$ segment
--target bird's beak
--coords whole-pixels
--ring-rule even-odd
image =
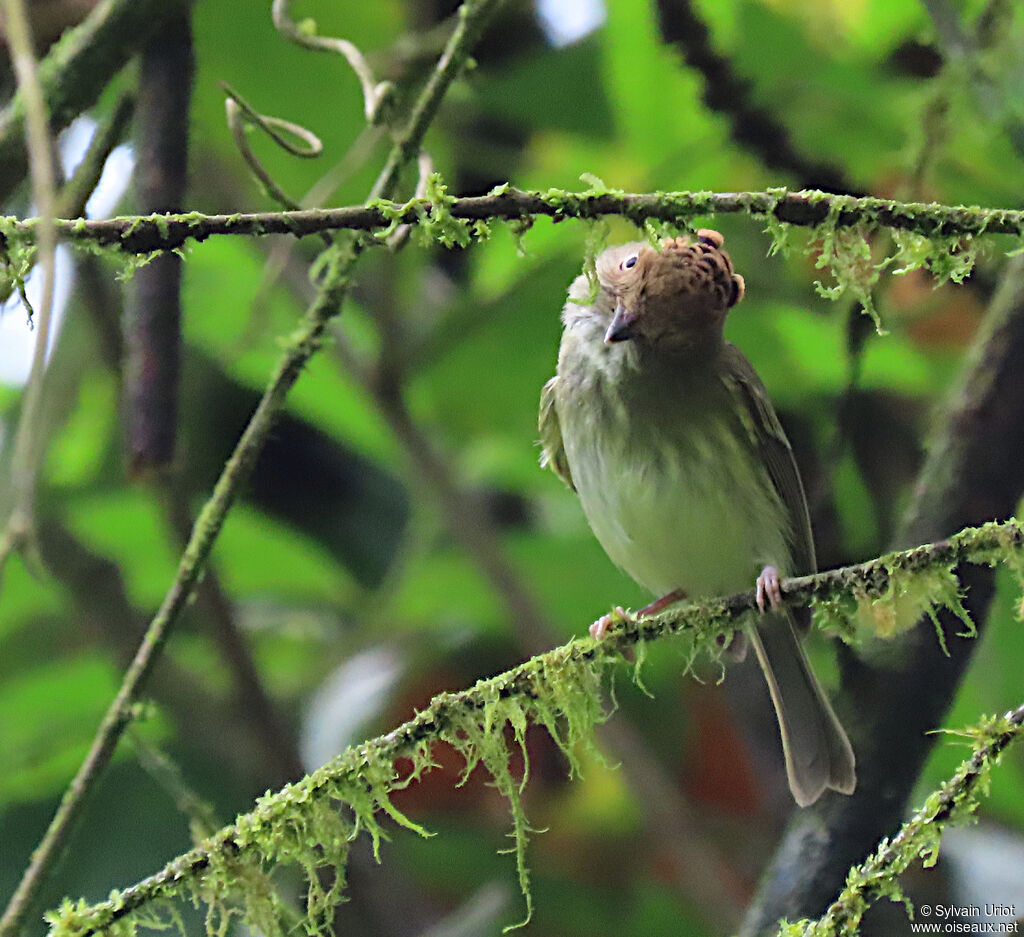
[[[632,328],[637,318],[636,313],[628,310],[620,300],[615,307],[613,318],[606,331],[604,341],[609,344],[629,340],[634,337]]]

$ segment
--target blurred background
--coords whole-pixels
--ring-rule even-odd
[[[304,373],[215,549],[211,569],[147,687],[153,708],[137,729],[222,822],[345,748],[399,724],[441,690],[461,688],[579,633],[614,604],[639,606],[649,599],[603,556],[571,492],[537,466],[536,417],[540,388],[554,370],[565,289],[580,269],[590,226],[540,219],[519,238],[500,225],[488,241],[454,251],[416,243],[364,255],[336,333]],[[1020,208],[1024,173],[1024,16],[1014,2],[871,0],[520,0],[506,4],[475,53],[478,66],[452,88],[424,146],[454,195],[482,194],[506,180],[523,189],[581,188],[588,172],[616,189],[741,191],[787,186],[957,204]],[[219,237],[188,248],[182,285],[182,376],[175,452],[169,470],[148,471],[125,439],[123,306],[139,302],[108,258],[60,249],[58,314],[39,425],[38,557],[10,559],[0,589],[0,895],[9,895],[86,748],[144,628],[171,581],[191,515],[207,495],[312,292],[307,268],[321,246],[317,239]],[[791,811],[771,709],[756,672],[719,673],[666,642],[650,650],[642,694],[624,672],[616,687],[619,710],[600,739],[607,758],[570,783],[564,759],[542,731],[530,731],[531,776],[524,799],[535,834],[529,851],[537,935],[711,934],[735,931]],[[977,270],[963,285],[935,288],[927,272],[881,277],[873,299],[889,334],[880,338],[852,300],[821,298],[814,254],[768,255],[771,237],[749,216],[698,221],[720,229],[748,291],[726,328],[766,382],[805,474],[822,568],[869,558],[893,545],[926,445],[1007,264],[1008,239],[985,239]],[[386,129],[365,130],[360,87],[342,58],[303,51],[274,32],[268,2],[201,0],[192,12],[194,60],[186,209],[225,213],[277,208],[252,180],[224,123],[224,81],[260,112],[300,123],[324,140],[319,160],[297,160],[255,134],[251,146],[280,188],[302,204],[346,205],[363,202],[389,148]],[[494,935],[524,913],[507,844],[508,809],[478,769],[462,787],[459,758],[438,748],[439,768],[395,798],[400,809],[438,835],[428,840],[397,830],[378,868],[359,847],[339,925],[361,935]],[[67,894],[96,900],[153,872],[192,843],[167,776],[124,743],[45,894],[45,908]],[[959,904],[997,902],[1024,909],[1024,753],[1012,749],[998,769],[979,826],[948,837],[938,869],[907,877],[910,892]],[[292,12],[361,47],[377,76],[397,82],[397,110],[407,106],[442,49],[456,4],[446,0],[302,1]],[[954,728],[1021,704],[1024,638],[1015,614],[1018,588],[1000,576],[983,638],[946,720]],[[0,317],[0,460],[8,460],[34,337],[15,295]],[[92,218],[142,210],[132,177],[138,148],[128,128],[86,210]],[[59,139],[68,173],[136,78],[130,66]],[[939,744],[916,787],[918,801],[967,756],[963,746]],[[818,674],[835,686],[834,643],[815,631],[808,640]],[[31,214],[25,187],[10,186],[6,212]],[[596,231],[611,242],[637,236],[624,222]],[[899,907],[875,932],[906,932]],[[873,243],[880,261],[892,244],[881,234]]]

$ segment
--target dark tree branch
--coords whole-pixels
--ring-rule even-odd
[[[52,131],[57,132],[67,126],[73,118],[95,103],[111,79],[137,50],[171,17],[177,14],[186,0],[100,0],[84,22],[66,34],[40,63],[39,76],[47,106]],[[20,91],[0,113],[0,201],[7,198],[25,176],[27,165],[24,135],[25,107]]]
[[[176,437],[181,349],[181,295],[182,257],[167,252],[138,271],[130,284],[126,303],[124,332],[126,351],[124,393],[127,440],[131,471],[139,474],[165,467],[173,457]],[[148,41],[141,54],[138,103],[136,110],[136,196],[141,213],[180,211],[184,204],[188,170],[188,129],[193,67],[190,9],[186,6]]]
[[[737,72],[729,60],[714,49],[709,28],[699,16],[690,0],[656,0],[659,27],[663,40],[676,48],[687,66],[699,72],[704,78],[703,101],[709,109],[721,114],[729,121],[732,140],[756,156],[769,168],[788,173],[803,187],[843,194],[853,194],[853,188],[840,169],[827,163],[816,161],[799,152],[792,142],[788,129],[768,110],[754,103],[751,83]]]
[[[872,850],[879,839],[899,826],[911,791],[936,738],[927,732],[941,725],[978,641],[953,636],[960,629],[954,616],[942,614],[950,655],[945,657],[926,626],[860,660],[850,657],[843,661],[843,709],[858,761],[858,788],[852,797],[827,796],[794,816],[750,910],[742,934],[774,934],[778,918],[817,917],[838,893],[851,866]],[[898,539],[902,543],[942,536],[962,525],[1011,516],[1024,488],[1024,317],[1024,266],[1018,257],[1009,268],[969,356],[965,377],[944,412],[948,414],[936,433]],[[993,593],[993,570],[984,566],[961,566],[958,571],[972,621],[983,622]]]

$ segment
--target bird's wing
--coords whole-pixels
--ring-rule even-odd
[[[556,391],[559,379],[556,375],[550,379],[544,386],[541,394],[538,421],[539,438],[542,449],[540,459],[541,466],[550,468],[571,488],[575,490],[562,438],[560,425],[555,405]]]
[[[740,412],[753,442],[790,517],[794,569],[788,572],[792,575],[811,574],[817,570],[809,513],[804,489],[789,442],[779,421],[763,384],[751,364],[735,346],[727,343],[724,352],[727,358],[726,380],[737,401],[741,404]]]

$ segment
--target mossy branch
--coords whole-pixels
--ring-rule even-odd
[[[117,247],[132,254],[180,248],[187,240],[201,241],[215,235],[245,235],[290,234],[298,237],[338,230],[371,231],[409,224],[431,227],[443,214],[458,222],[484,222],[490,220],[519,220],[535,216],[588,219],[619,215],[641,225],[648,221],[685,225],[697,216],[740,213],[800,227],[815,227],[828,223],[832,228],[883,227],[931,238],[965,238],[988,233],[1024,237],[1024,211],[910,202],[781,189],[734,193],[692,192],[625,193],[611,190],[574,192],[563,190],[527,191],[504,185],[484,196],[446,198],[442,207],[430,199],[415,199],[402,203],[379,198],[366,204],[329,209],[222,214],[189,213],[122,217],[104,220],[59,220],[58,231],[65,240]],[[36,219],[1,218],[0,228],[7,237],[33,243],[38,223]]]
[[[687,635],[697,646],[715,652],[717,634],[728,633],[756,608],[753,590],[727,597],[686,604],[641,622],[627,617],[602,642],[578,638],[463,691],[437,695],[425,710],[389,733],[352,748],[312,774],[257,802],[255,809],[148,878],[96,905],[69,902],[49,916],[53,937],[87,937],[132,922],[138,911],[177,896],[196,897],[215,907],[214,915],[236,914],[250,922],[261,920],[267,937],[276,937],[278,930],[266,930],[268,909],[236,883],[245,879],[239,870],[264,870],[269,863],[294,863],[304,869],[310,882],[309,923],[313,931],[339,894],[318,894],[315,870],[326,863],[335,866],[340,884],[349,845],[361,829],[369,833],[376,847],[383,836],[380,811],[408,828],[425,833],[392,805],[389,795],[432,767],[431,744],[445,740],[464,756],[467,773],[482,762],[511,804],[519,878],[530,909],[524,852],[529,830],[520,799],[521,783],[512,775],[506,726],[521,749],[528,723],[544,725],[577,771],[582,746],[592,746],[593,728],[607,717],[601,695],[610,667],[623,661],[623,650],[674,635]],[[823,604],[833,611],[852,601],[869,606],[898,605],[912,596],[919,608],[958,605],[953,566],[962,563],[1006,563],[1024,579],[1024,528],[1015,520],[966,529],[948,539],[829,572],[783,581],[782,588],[786,602]],[[934,822],[949,820],[965,801],[963,793],[1010,739],[982,747],[975,768],[936,795],[941,800],[929,807]],[[411,758],[412,772],[400,776],[394,762],[400,758]],[[241,905],[236,911],[226,907],[229,899]],[[1000,722],[999,734],[1011,731]]]
[[[881,842],[875,852],[863,863],[851,869],[844,889],[822,917],[815,921],[803,921],[784,925],[780,933],[784,937],[851,937],[858,934],[862,915],[874,901],[884,898],[905,903],[909,916],[913,919],[913,907],[901,891],[897,878],[920,858],[925,867],[933,866],[938,857],[940,836],[945,827],[969,817],[977,808],[979,795],[985,792],[992,769],[1007,746],[1024,734],[1024,704],[1001,717],[991,719],[973,729],[960,733],[973,739],[975,748],[972,756],[961,764],[953,776],[944,782],[902,826],[896,835]]]

